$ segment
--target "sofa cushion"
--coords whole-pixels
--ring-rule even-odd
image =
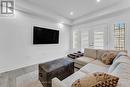
[[[108,52],[112,52],[116,54],[116,55],[121,52],[127,54],[127,51],[125,50],[126,51],[122,50],[124,51],[120,50],[122,51],[112,50],[107,50],[97,49],[97,59],[101,60],[101,57],[104,53]]]
[[[107,50],[98,49],[97,52],[97,59],[100,60],[101,60],[101,56],[105,53],[109,51]]]
[[[108,67],[100,66],[90,63],[86,65],[79,70],[85,73],[89,73],[102,72],[107,72],[108,71]]]
[[[127,51],[125,50],[107,50],[110,52],[114,52],[118,54],[119,52],[123,52],[127,53]]]
[[[82,65],[85,65],[95,60],[95,59],[88,57],[86,57],[82,56],[84,57],[80,57],[76,59],[75,58],[75,62]]]
[[[95,49],[91,49],[85,48],[84,52],[84,56],[89,57],[94,59],[98,58],[96,56],[97,50]]]
[[[130,80],[126,79],[122,79],[120,78],[118,82],[117,87],[130,87]]]
[[[66,85],[61,81],[57,78],[53,78],[52,81],[52,87],[66,87]]]
[[[81,67],[85,66],[78,63],[74,63],[74,67],[78,69],[83,68]]]
[[[119,77],[120,78],[118,83],[117,87],[130,87],[130,71],[129,67],[130,69],[130,64],[126,63],[120,63],[114,70],[111,74]]]
[[[101,60],[104,64],[109,65],[111,65],[113,61],[117,54],[113,52],[108,52],[104,53],[101,57]]]
[[[108,68],[109,67],[111,66],[109,65],[107,65],[102,62],[99,60],[95,60],[91,62],[91,64],[95,64],[95,65]]]
[[[75,80],[76,81],[78,79],[82,78],[86,76],[87,76],[87,74],[83,72],[79,71],[76,72],[63,80],[62,81],[66,86],[67,87],[71,87],[71,86]]]
[[[108,70],[109,74],[110,73],[121,63],[126,63],[130,65],[130,58],[126,56],[121,56],[115,60]]]
[[[114,70],[111,74],[119,77],[119,78],[124,79],[130,80],[130,64],[124,63],[120,63]]]
[[[119,52],[116,57],[113,61],[113,62],[119,58],[121,56],[128,56],[126,52]]]

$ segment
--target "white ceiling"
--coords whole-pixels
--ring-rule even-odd
[[[119,8],[123,8],[123,5],[126,5],[127,2],[129,7],[130,1],[130,0],[102,0],[99,2],[96,1],[98,0],[15,0],[16,2],[16,7],[22,7],[23,11],[25,11],[25,9],[29,9],[25,12],[32,12],[32,14],[34,13],[42,15],[40,16],[44,15],[42,16],[47,16],[52,18],[52,17],[56,19],[58,19],[59,23],[61,21],[69,21],[68,23],[69,25],[71,21],[72,22],[82,19],[84,19],[86,17],[90,18],[90,16],[95,15],[95,16],[99,13],[103,13],[103,11],[110,11],[116,8],[118,9]],[[75,13],[72,15],[70,15],[71,12]]]
[[[96,0],[22,0],[25,1],[27,3],[29,3],[41,8],[44,10],[45,9],[49,10],[57,14],[70,19],[76,19],[81,17],[81,16],[89,14],[94,12],[95,11],[101,10],[105,8],[109,7],[113,5],[117,5],[115,4],[121,0],[100,0],[102,1],[98,3]],[[74,15],[70,15],[70,12],[74,12]]]

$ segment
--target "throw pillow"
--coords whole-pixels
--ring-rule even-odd
[[[119,79],[118,77],[110,75],[111,74],[101,73],[95,73],[96,78],[97,76],[97,81],[99,81],[95,84],[91,86],[93,87],[116,87]]]
[[[111,65],[113,61],[117,54],[113,52],[108,52],[104,53],[101,57],[101,60],[104,64],[109,65]]]
[[[88,78],[88,76],[77,80],[73,83],[71,87],[116,87],[117,84],[119,79],[118,77],[114,76],[104,73],[97,72],[99,73],[95,73],[91,74]]]
[[[96,78],[93,74],[90,74],[90,75],[83,78],[77,80],[73,83],[71,87],[91,87],[93,85],[91,84],[96,84],[97,83]]]

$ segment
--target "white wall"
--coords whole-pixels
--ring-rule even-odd
[[[69,48],[69,28],[66,24],[62,29],[60,29],[57,27],[57,23],[52,22],[42,19],[37,18],[34,16],[28,15],[17,11],[15,15],[12,17],[0,17],[0,73],[14,69],[20,68],[26,66],[44,62],[64,57],[67,52]],[[34,45],[32,44],[33,40],[33,27],[34,25],[42,27],[53,28],[51,29],[56,29],[60,30],[60,42],[59,44],[55,44],[49,45],[51,44],[45,45],[46,44],[40,45]]]
[[[79,29],[79,30],[86,29],[90,29],[92,27],[103,25],[107,25],[108,26],[109,42],[108,40],[109,49],[113,49],[114,45],[114,41],[112,35],[113,37],[113,32],[112,31],[114,28],[114,24],[118,22],[118,21],[122,21],[126,23],[126,28],[127,26],[126,31],[126,51],[127,49],[130,56],[130,39],[129,41],[130,33],[130,28],[129,30],[130,26],[130,8],[119,12],[104,16],[100,17],[101,18],[94,19],[91,21],[82,22],[82,24],[77,25],[73,26],[72,31]],[[72,40],[71,41],[72,43]]]

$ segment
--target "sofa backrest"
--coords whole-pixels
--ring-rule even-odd
[[[121,79],[125,79],[130,80],[130,68],[129,70],[130,64],[126,63],[121,63],[110,73],[113,75],[117,76]]]
[[[107,50],[99,49],[95,49],[85,48],[84,51],[84,56],[89,57],[96,59],[97,59],[101,60],[101,56],[106,52],[115,52],[117,54],[120,52],[126,52],[127,53],[126,49],[125,51],[123,50],[124,51],[120,50],[122,51],[112,50]]]
[[[101,60],[101,56],[106,52],[108,52],[108,50],[97,49],[96,58],[99,60]]]
[[[118,54],[120,52],[126,52],[127,53],[126,49],[125,51],[123,50],[118,51],[116,50],[107,50],[97,49],[97,59],[101,60],[101,56],[106,52],[115,52],[113,53]]]
[[[119,64],[124,63],[129,64],[130,66],[130,58],[129,57],[124,55],[125,56],[120,56],[117,58],[115,60],[109,68],[108,71],[110,74]]]
[[[97,57],[96,53],[97,54],[96,50],[97,51],[98,50],[94,49],[85,48],[84,53],[85,58],[86,57],[90,57],[94,59],[98,58]]]
[[[119,77],[119,81],[117,85],[117,87],[130,87],[130,68],[129,70],[130,64],[125,63],[121,63],[109,74]]]

